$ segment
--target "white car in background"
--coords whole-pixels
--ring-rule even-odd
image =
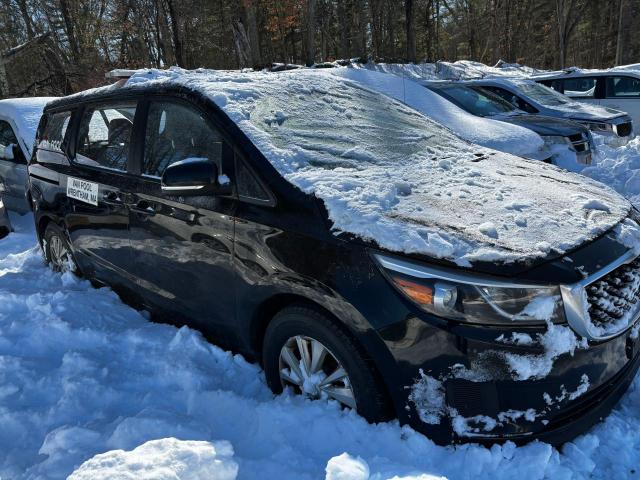
[[[493,119],[479,117],[471,114],[415,81],[393,74],[358,68],[341,67],[332,69],[331,73],[357,82],[371,89],[396,99],[438,123],[448,128],[460,137],[474,144],[534,160],[551,161],[553,154],[539,135],[527,128]]]
[[[594,133],[605,136],[607,143],[613,146],[625,145],[633,136],[633,120],[625,112],[595,104],[587,104],[571,98],[541,83],[532,80],[517,78],[488,78],[484,79],[467,81],[466,84],[480,86],[497,94],[518,108],[528,113],[555,117],[578,122],[586,126]],[[536,81],[542,81],[540,77],[536,76]]]
[[[0,193],[7,209],[22,213],[29,211],[31,207],[26,195],[28,179],[27,172],[27,162],[30,157],[34,143],[37,129],[44,106],[56,97],[32,97],[0,100]]]
[[[562,71],[536,75],[533,79],[573,99],[578,101],[610,108],[626,112],[636,124],[640,124],[640,67],[636,66],[620,67],[604,70],[587,70],[572,68]]]

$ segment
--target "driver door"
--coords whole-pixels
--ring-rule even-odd
[[[208,196],[176,197],[161,193],[161,178],[166,167],[173,163],[190,158],[205,158],[217,163],[220,174],[225,174],[232,163],[233,152],[219,130],[195,107],[186,102],[169,99],[158,99],[149,101],[145,131],[144,150],[130,209],[129,227],[134,254],[133,272],[143,295],[143,302],[157,311],[161,311],[174,323],[195,323],[197,328],[214,332],[221,341],[233,330],[235,317],[233,251],[235,199],[228,197]]]

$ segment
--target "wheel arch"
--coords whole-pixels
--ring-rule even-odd
[[[367,343],[363,342],[361,337],[349,323],[341,319],[338,315],[317,302],[303,296],[289,293],[282,293],[273,296],[263,301],[255,311],[250,324],[250,345],[251,355],[257,362],[262,363],[263,343],[266,331],[270,323],[279,312],[289,307],[297,306],[312,309],[324,315],[346,334],[358,346],[360,351],[379,377],[389,399],[394,397],[391,393],[390,386],[386,380],[381,367],[381,363],[393,362],[392,356],[388,351],[379,336],[374,332],[366,333]]]
[[[301,307],[313,310],[323,315],[345,334],[356,346],[365,361],[373,371],[378,380],[390,408],[398,415],[398,409],[397,396],[392,393],[391,386],[385,378],[381,364],[385,362],[389,366],[389,361],[393,361],[390,353],[386,351],[386,347],[376,332],[369,332],[366,343],[362,341],[362,335],[358,335],[353,327],[345,321],[341,320],[339,316],[317,302],[303,296],[294,294],[277,294],[264,301],[256,311],[251,326],[251,344],[252,355],[262,366],[262,359],[263,343],[266,331],[270,323],[278,313],[289,307]],[[375,336],[379,341],[371,340]],[[389,358],[385,358],[388,354]]]

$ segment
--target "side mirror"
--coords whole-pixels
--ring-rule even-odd
[[[226,182],[223,186],[219,182],[217,165],[213,162],[206,158],[191,158],[176,162],[168,166],[162,176],[161,183],[162,192],[169,195],[182,196],[199,196],[226,193],[230,186]]]

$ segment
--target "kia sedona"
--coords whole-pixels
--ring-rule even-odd
[[[110,286],[132,305],[149,310],[155,319],[196,328],[216,343],[261,363],[269,386],[276,393],[298,394],[356,411],[372,423],[396,418],[440,443],[542,440],[561,445],[605,417],[631,383],[638,367],[639,216],[625,199],[601,184],[541,162],[526,160],[471,144],[398,101],[325,70],[251,73],[175,69],[138,71],[117,84],[55,100],[46,106],[28,171],[38,237],[47,260],[55,270],[72,270],[98,285]]]

